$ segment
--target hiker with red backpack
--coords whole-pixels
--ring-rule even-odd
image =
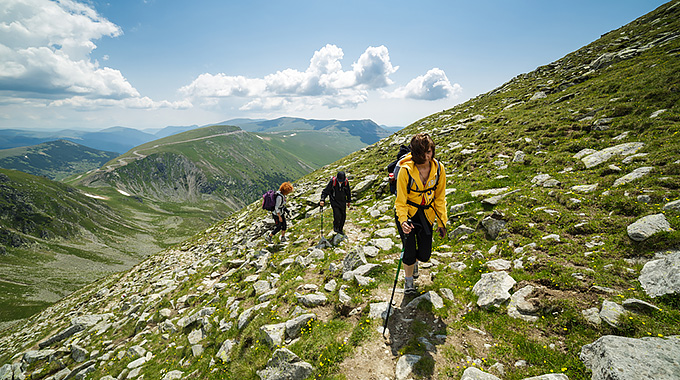
[[[435,159],[435,145],[431,137],[424,133],[418,133],[412,137],[410,144],[410,152],[398,161],[398,170],[396,181],[395,217],[404,248],[402,261],[404,265],[405,279],[405,294],[417,294],[414,282],[414,275],[417,276],[417,263],[429,261],[432,249],[433,234],[433,223],[437,222],[439,236],[443,238],[446,234],[447,215],[445,194],[446,186],[446,179],[443,165]]]
[[[275,194],[275,203],[271,212],[275,223],[275,227],[273,231],[265,235],[265,239],[268,243],[272,243],[272,238],[277,232],[281,231],[280,243],[286,241],[285,233],[287,229],[286,218],[287,209],[286,208],[286,196],[294,191],[291,182],[285,182],[280,185],[279,190]],[[263,208],[265,208],[264,202],[263,203]],[[269,209],[269,206],[265,209]]]
[[[321,197],[320,206],[324,207],[326,197],[330,197],[330,202],[333,212],[334,221],[333,222],[334,231],[338,234],[344,235],[344,226],[346,219],[346,209],[351,205],[351,190],[345,174],[343,171],[339,171],[336,176],[332,177],[322,192]]]

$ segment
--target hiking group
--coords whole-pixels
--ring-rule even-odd
[[[433,239],[433,225],[437,224],[437,231],[442,238],[446,235],[447,214],[445,193],[446,189],[446,177],[444,167],[435,157],[435,143],[428,134],[418,133],[412,137],[409,146],[401,146],[396,160],[387,167],[389,175],[391,193],[396,195],[394,206],[395,212],[395,221],[402,243],[403,249],[395,280],[395,287],[402,262],[404,266],[404,294],[416,294],[415,280],[418,276],[418,262],[428,262],[431,256]],[[328,197],[333,211],[333,229],[336,234],[345,235],[344,228],[347,216],[347,209],[351,203],[351,189],[345,171],[340,171],[330,179],[322,192],[319,204],[323,216],[323,208]],[[286,196],[293,191],[293,186],[285,181],[275,193],[272,189],[263,195],[263,208],[271,211],[275,224],[274,229],[264,237],[270,245],[275,234],[281,230],[280,242],[285,242],[286,222]]]

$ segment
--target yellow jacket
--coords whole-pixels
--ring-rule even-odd
[[[408,200],[417,204],[432,205],[424,210],[425,216],[432,225],[437,218],[438,227],[445,227],[448,219],[447,216],[445,192],[446,188],[446,178],[444,168],[435,158],[431,160],[429,177],[425,186],[421,181],[419,172],[409,153],[397,163],[400,167],[397,180],[397,196],[395,202],[395,206],[398,220],[400,225],[405,221],[413,216],[418,211],[417,207],[407,203]],[[431,188],[435,186],[437,174],[437,168],[441,165],[439,180],[435,190],[422,193],[413,190],[423,190]],[[407,189],[409,179],[409,174],[413,179],[410,193]]]

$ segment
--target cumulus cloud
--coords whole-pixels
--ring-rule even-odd
[[[438,68],[432,68],[425,75],[416,77],[406,85],[395,90],[389,93],[385,93],[387,97],[394,98],[407,98],[421,100],[428,100],[430,101],[442,99],[457,95],[462,92],[462,87],[458,84],[451,84],[444,71]]]
[[[391,64],[388,51],[385,46],[369,47],[352,66],[352,70],[344,71],[341,62],[344,56],[342,49],[332,44],[328,44],[314,53],[309,65],[305,71],[288,68],[261,78],[248,78],[240,76],[229,76],[225,74],[202,74],[190,84],[180,89],[181,93],[201,105],[215,105],[228,98],[237,97],[250,98],[241,110],[272,110],[310,108],[317,106],[345,108],[354,107],[367,101],[367,90],[383,88],[394,82],[388,77],[398,69]]]
[[[0,20],[0,87],[3,91],[0,97],[40,98],[52,101],[52,105],[61,105],[77,103],[94,105],[119,101],[119,105],[138,104],[154,107],[164,106],[164,102],[156,103],[147,98],[142,98],[139,93],[127,80],[120,71],[107,67],[102,67],[89,56],[96,47],[94,41],[106,37],[117,37],[123,33],[118,26],[102,17],[88,5],[71,0],[52,1],[48,0],[4,0]]]
[[[390,77],[400,68],[391,63],[388,49],[384,46],[368,47],[352,65],[350,70],[343,70],[342,63],[344,56],[343,50],[335,45],[329,44],[314,52],[306,71],[287,68],[260,78],[249,78],[241,76],[230,76],[224,73],[214,74],[205,73],[199,76],[190,84],[181,88],[180,92],[194,103],[205,107],[218,107],[222,104],[241,98],[243,103],[239,109],[245,111],[297,111],[319,107],[334,108],[352,108],[368,101],[370,91],[379,91],[386,98],[405,98],[423,100],[436,100],[453,96],[462,91],[460,85],[450,83],[443,70],[435,68],[414,79],[404,86],[390,92],[384,90],[395,83]]]

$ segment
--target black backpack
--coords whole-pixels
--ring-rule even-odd
[[[391,194],[396,195],[396,182],[398,174],[400,168],[398,164],[399,160],[400,160],[407,154],[411,152],[410,146],[401,145],[399,151],[397,155],[397,159],[392,162],[387,166],[387,170],[389,174],[389,185]]]

